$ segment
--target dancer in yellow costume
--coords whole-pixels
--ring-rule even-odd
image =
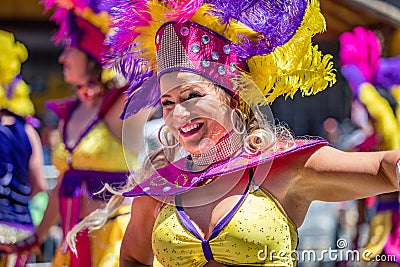
[[[342,201],[399,189],[399,177],[395,174],[400,151],[392,151],[369,153],[350,153],[340,151],[328,146],[326,141],[318,138],[294,138],[286,128],[274,125],[267,105],[280,96],[293,96],[299,89],[305,95],[311,95],[323,90],[335,81],[330,55],[324,56],[311,42],[311,38],[326,27],[316,0],[280,1],[152,1],[122,2],[114,8],[113,26],[117,29],[108,42],[114,49],[109,56],[111,62],[125,68],[129,62],[132,77],[141,72],[155,72],[140,88],[133,90],[123,117],[129,117],[143,108],[161,103],[165,125],[160,128],[159,139],[162,148],[150,155],[141,170],[130,177],[128,188],[122,196],[134,196],[131,212],[135,214],[131,218],[122,243],[120,266],[152,266],[155,257],[162,266],[296,266],[297,229],[302,223],[312,200]],[[109,201],[108,208],[113,207],[122,195],[116,195]],[[132,58],[143,58],[142,62],[133,62]]]
[[[400,112],[399,108],[400,100],[400,57],[386,58],[381,56],[382,50],[379,39],[372,31],[362,27],[355,27],[352,32],[345,32],[340,36],[341,48],[340,53],[341,65],[341,71],[348,81],[354,96],[353,104],[365,110],[378,138],[377,142],[368,150],[400,149]],[[395,257],[385,262],[381,262],[379,266],[386,266],[391,260],[396,267],[400,264],[400,211],[399,192],[377,196],[377,211],[370,223],[369,240],[365,248],[370,251],[373,258],[384,252],[388,256]]]
[[[123,84],[119,83],[118,76],[110,70],[102,67],[100,56],[107,49],[103,43],[109,24],[109,16],[107,11],[93,1],[45,1],[46,8],[56,7],[53,17],[59,25],[59,29],[55,37],[56,41],[63,43],[63,51],[58,60],[63,66],[64,81],[73,85],[77,95],[67,99],[56,100],[47,102],[47,107],[56,114],[60,121],[60,139],[52,154],[52,162],[60,172],[55,188],[51,193],[43,221],[37,226],[34,235],[11,249],[28,252],[43,241],[52,225],[61,222],[64,236],[88,214],[103,206],[109,195],[102,193],[97,194],[105,184],[117,186],[125,181],[129,171],[137,167],[143,135],[141,130],[147,117],[144,112],[133,120],[135,128],[128,129],[137,142],[124,150],[122,143],[122,121],[120,117],[123,110],[125,98]],[[70,252],[63,241],[53,260],[53,266],[118,266],[120,245],[125,229],[130,217],[130,202],[126,200],[121,208],[111,211],[113,215],[102,228],[92,232],[82,231],[78,233],[77,247],[79,252],[78,256]]]

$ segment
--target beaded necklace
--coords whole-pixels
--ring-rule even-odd
[[[216,163],[224,160],[231,156],[236,152],[243,147],[243,137],[239,134],[233,131],[224,137],[214,146],[211,149],[204,153],[198,154],[190,154],[194,164],[198,166],[208,166],[214,163]]]

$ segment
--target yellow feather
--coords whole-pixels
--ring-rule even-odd
[[[76,11],[77,14],[94,25],[98,28],[100,29],[103,34],[107,34],[109,30],[110,22],[110,17],[108,13],[104,11],[97,14],[90,8],[88,7],[81,11]]]
[[[34,114],[34,108],[29,96],[30,91],[28,85],[23,81],[21,81],[16,85],[14,93],[11,99],[8,99],[5,91],[9,84],[20,73],[21,63],[28,59],[28,52],[24,44],[15,41],[13,34],[5,31],[0,30],[0,104],[0,108],[6,108],[17,114],[24,116]]]
[[[266,102],[271,103],[278,97],[282,95],[293,97],[298,90],[301,90],[303,96],[308,96],[319,92],[336,82],[336,78],[331,60],[332,56],[328,55],[323,56],[316,46],[311,46],[311,38],[317,33],[326,29],[325,21],[319,9],[319,3],[315,0],[311,0],[310,4],[307,8],[302,24],[293,37],[284,45],[276,48],[273,52],[267,55],[254,57],[247,61],[251,75],[254,81],[263,92],[266,97]]]
[[[236,44],[238,43],[238,39],[242,34],[252,39],[259,37],[259,33],[251,29],[242,23],[234,20],[230,20],[228,24],[224,25],[218,17],[214,16],[211,12],[214,10],[212,6],[213,5],[205,4],[200,7],[192,17],[190,21],[197,23],[204,26],[225,37],[231,41]]]
[[[12,98],[10,99],[7,98],[4,92],[4,88],[0,87],[0,108],[5,108],[19,115],[23,116],[32,115],[35,113],[34,106],[29,96],[30,91],[28,85],[24,81],[20,81],[16,87],[15,92]]]
[[[390,91],[391,91],[391,93],[394,97],[396,100],[396,102],[400,104],[400,85],[396,85],[398,86],[393,86]],[[396,116],[399,123],[400,123],[400,106],[398,105],[396,109]]]
[[[359,97],[361,101],[365,106],[372,118],[375,126],[378,132],[383,138],[383,144],[386,149],[400,149],[400,125],[388,101],[379,94],[376,89],[371,83],[365,83],[361,85]]]

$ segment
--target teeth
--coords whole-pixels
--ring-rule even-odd
[[[187,127],[181,128],[182,132],[186,133],[194,129],[199,127],[201,125],[199,124],[195,124],[191,125]]]

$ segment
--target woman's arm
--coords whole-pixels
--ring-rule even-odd
[[[49,231],[50,227],[58,223],[60,217],[59,208],[59,195],[58,193],[60,184],[61,184],[62,179],[58,178],[57,184],[54,189],[51,190],[51,191],[46,209],[44,212],[42,221],[40,223],[36,228],[35,232],[38,237],[40,243],[43,242]]]
[[[131,213],[131,218],[122,241],[120,256],[120,267],[147,266],[152,266],[154,256],[152,250],[151,239],[153,227],[157,211],[160,206],[160,202],[148,196],[142,196],[138,197],[135,197],[132,204]]]
[[[44,172],[43,168],[44,163],[42,145],[39,136],[33,127],[28,124],[27,123],[25,129],[31,145],[32,149],[32,154],[29,161],[29,181],[32,188],[31,193],[31,197],[35,196],[38,193],[47,190],[47,183],[44,177]]]
[[[399,179],[396,173],[397,163],[400,157],[400,150],[376,152],[344,152],[328,146],[319,149],[306,158],[304,166],[300,173],[300,177],[296,184],[296,191],[307,196],[310,201],[316,200],[327,201],[343,201],[364,198],[370,196],[399,190]]]

